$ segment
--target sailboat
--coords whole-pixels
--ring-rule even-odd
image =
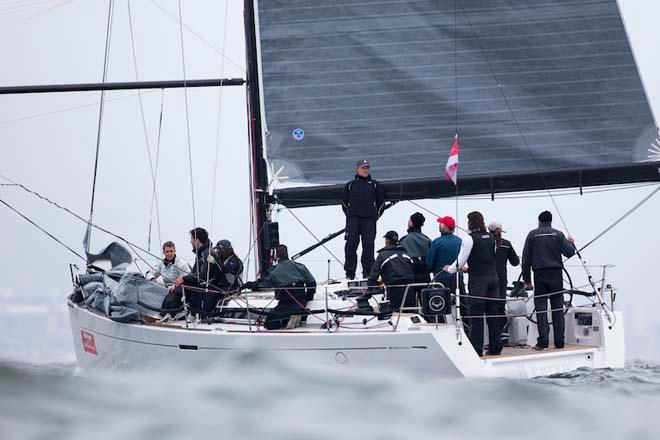
[[[658,133],[615,0],[580,2],[554,0],[532,7],[525,1],[449,0],[445,1],[347,2],[338,5],[299,0],[291,2],[245,0],[246,79],[210,81],[205,84],[245,86],[248,99],[248,125],[252,166],[252,214],[259,273],[268,273],[277,239],[277,224],[271,221],[272,210],[279,205],[290,209],[340,204],[344,173],[360,158],[378,159],[389,202],[448,197],[545,190],[551,199],[553,189],[659,181],[658,167],[648,157]],[[300,364],[360,369],[381,366],[404,369],[421,377],[535,377],[581,368],[623,367],[625,359],[623,315],[614,309],[614,296],[604,273],[598,285],[591,278],[583,305],[566,308],[566,348],[541,352],[510,347],[500,356],[478,356],[469,342],[461,321],[458,294],[446,299],[455,306],[443,308],[443,320],[426,320],[419,308],[392,313],[382,310],[383,296],[371,297],[372,313],[359,311],[356,296],[364,286],[358,281],[326,282],[307,305],[311,312],[300,327],[265,331],[256,312],[273,306],[274,292],[244,293],[220,305],[227,314],[209,322],[192,319],[163,322],[140,305],[136,322],[124,322],[71,296],[68,305],[77,359],[83,372],[125,367],[137,368],[188,359],[213,362],[237,352],[256,351],[294,358]],[[442,177],[449,141],[459,134],[462,143],[458,184]],[[98,273],[93,265],[72,277],[76,287]],[[98,275],[97,281],[111,285],[111,271]],[[286,175],[286,183],[274,188],[270,182]],[[529,325],[528,341],[533,345],[535,326]],[[185,81],[172,87],[194,86]]]

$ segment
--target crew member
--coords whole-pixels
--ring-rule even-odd
[[[563,276],[562,272],[563,268],[562,255],[568,258],[574,255],[576,251],[573,238],[570,234],[566,238],[561,231],[551,228],[552,214],[547,210],[538,215],[539,227],[530,232],[525,241],[522,258],[522,273],[526,288],[530,289],[534,288],[534,300],[538,330],[539,334],[535,350],[543,350],[549,347],[549,326],[547,316],[547,306],[549,298],[552,313],[554,344],[556,348],[564,348],[564,313]],[[534,270],[534,286],[531,281],[531,270]]]
[[[357,245],[362,242],[362,252],[361,261],[363,277],[367,277],[374,261],[374,242],[376,234],[376,221],[381,215],[385,200],[384,187],[370,176],[370,164],[368,160],[357,161],[355,178],[347,183],[344,188],[342,208],[346,216],[345,245],[345,271],[347,279],[355,279],[357,264]]]
[[[234,252],[232,245],[228,240],[225,239],[218,241],[215,247],[211,249],[207,262],[213,266],[214,277],[213,290],[209,292],[204,292],[202,301],[204,310],[207,314],[211,313],[221,299],[226,297],[226,293],[239,290],[242,282],[241,277],[243,270],[243,263]]]
[[[162,249],[164,257],[157,267],[147,272],[147,279],[151,280],[155,280],[161,277],[164,285],[168,287],[174,284],[177,277],[190,273],[190,266],[176,255],[176,250],[175,245],[172,241],[168,241],[163,244]]]
[[[383,283],[387,288],[387,296],[394,310],[398,310],[401,307],[406,286],[414,281],[415,275],[413,260],[406,252],[406,249],[398,243],[398,234],[394,231],[389,231],[384,235],[385,241],[385,247],[378,251],[378,256],[371,270],[368,280],[368,286],[375,286],[380,275]],[[408,292],[405,305],[407,307],[415,306],[415,296],[413,292]]]
[[[425,221],[423,214],[416,212],[409,217],[408,224],[407,234],[400,239],[399,244],[405,248],[406,252],[413,260],[415,276],[414,283],[429,283],[430,279],[426,261],[427,255],[431,244],[431,240],[427,236],[420,231]],[[416,298],[423,288],[423,286],[419,286],[414,288],[415,294]]]
[[[500,355],[502,350],[501,333],[501,319],[496,317],[498,310],[499,286],[495,258],[495,252],[496,244],[495,239],[487,230],[484,223],[483,215],[476,210],[468,214],[468,228],[470,232],[462,241],[457,261],[446,266],[442,269],[449,273],[455,274],[457,270],[462,270],[467,262],[468,282],[468,311],[470,318],[470,325],[469,338],[479,357],[483,352],[483,315],[486,314],[489,334],[489,349],[486,355]]]
[[[243,287],[248,289],[255,290],[267,288],[274,288],[278,303],[268,314],[265,321],[264,327],[270,330],[286,328],[292,315],[307,315],[306,305],[308,301],[313,299],[316,287],[316,281],[305,265],[289,260],[288,249],[283,243],[276,248],[276,264],[267,276],[256,281],[244,283]]]
[[[441,283],[447,288],[451,290],[452,294],[456,292],[457,276],[444,271],[444,267],[457,259],[461,245],[461,239],[454,234],[456,226],[454,218],[450,216],[446,216],[437,218],[439,232],[442,234],[433,241],[427,255],[427,266],[429,271],[433,273],[433,281]],[[461,315],[468,316],[467,302],[465,296],[465,290],[463,278],[463,274],[459,273],[458,279],[459,285],[459,294],[464,296],[460,300],[461,308]],[[462,320],[467,334],[469,330],[468,320]],[[432,316],[430,321],[435,322],[435,316]],[[444,316],[440,319],[444,320]]]
[[[182,304],[183,291],[186,286],[192,288],[186,291],[186,298],[192,309],[198,313],[203,309],[203,295],[200,289],[206,289],[214,284],[213,274],[214,275],[213,266],[209,265],[208,260],[209,251],[211,246],[207,231],[204,228],[198,227],[190,230],[192,251],[195,255],[195,262],[191,271],[186,275],[176,278],[173,285],[169,287],[168,294],[163,301],[162,308],[168,310],[180,308]]]
[[[501,223],[494,221],[489,223],[488,230],[495,238],[496,244],[496,260],[497,272],[499,283],[499,298],[502,300],[498,302],[498,315],[500,315],[502,321],[501,325],[503,329],[506,322],[506,294],[508,282],[507,275],[507,262],[514,266],[520,265],[520,260],[511,243],[502,237],[503,232]]]

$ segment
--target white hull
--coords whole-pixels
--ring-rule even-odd
[[[570,371],[581,367],[596,368],[623,368],[625,358],[622,316],[617,312],[615,325],[609,328],[604,312],[595,308],[574,308],[566,316],[566,349],[534,352],[529,349],[506,349],[502,356],[478,358],[463,331],[458,332],[454,324],[435,325],[414,323],[410,315],[403,315],[396,331],[389,327],[382,329],[358,329],[327,332],[319,328],[301,328],[293,330],[249,332],[246,325],[221,324],[199,325],[188,329],[177,326],[117,323],[96,312],[69,302],[69,309],[77,360],[82,371],[88,374],[109,369],[138,368],[189,361],[208,362],[220,362],[238,353],[259,351],[266,356],[283,356],[311,368],[318,366],[334,366],[338,368],[365,369],[376,367],[405,370],[419,377],[493,377],[528,378]],[[577,325],[573,315],[577,312],[592,313],[593,323],[587,331]]]

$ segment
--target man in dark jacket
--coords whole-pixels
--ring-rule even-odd
[[[370,272],[374,259],[374,243],[376,232],[376,222],[382,212],[385,200],[385,193],[382,185],[370,177],[370,163],[366,160],[361,160],[356,164],[356,177],[344,186],[342,209],[346,216],[345,247],[345,262],[344,267],[347,278],[351,279],[355,278],[357,266],[357,247],[361,240],[362,246],[362,252],[361,261],[363,276],[367,277]]]
[[[498,302],[498,315],[502,315],[502,328],[506,323],[506,295],[508,282],[507,269],[507,262],[514,266],[520,265],[520,260],[511,243],[502,237],[503,232],[501,223],[494,221],[488,225],[488,231],[495,237],[496,245],[496,264],[499,283],[499,297],[502,301]]]
[[[552,215],[549,211],[544,211],[538,217],[539,227],[528,234],[524,246],[522,260],[522,273],[526,288],[534,288],[534,299],[539,337],[534,349],[541,350],[548,348],[549,342],[549,326],[547,316],[547,306],[549,298],[552,312],[554,343],[556,348],[564,348],[564,323],[563,266],[562,255],[568,258],[574,255],[576,251],[572,236],[565,237],[563,233],[551,227]],[[531,282],[531,270],[534,270],[534,287]]]
[[[500,355],[502,350],[501,333],[502,320],[497,316],[498,312],[499,284],[495,259],[496,242],[494,237],[487,231],[482,214],[476,210],[468,214],[468,228],[471,233],[462,240],[461,247],[457,260],[443,269],[448,272],[454,274],[459,270],[463,270],[466,263],[469,276],[468,285],[468,304],[470,327],[469,338],[478,355],[482,357],[483,349],[483,317],[485,313],[489,336],[489,349],[486,355]]]
[[[445,266],[456,260],[461,246],[461,238],[457,237],[454,233],[456,225],[454,219],[449,216],[437,218],[439,230],[442,235],[435,239],[432,243],[427,255],[427,264],[428,270],[434,274],[434,281],[439,281],[447,286],[446,282],[450,279],[455,277],[442,270]]]
[[[425,221],[423,214],[416,212],[408,219],[408,225],[407,234],[400,239],[399,244],[404,247],[408,255],[413,258],[415,269],[415,276],[416,282],[429,282],[429,273],[426,262],[426,258],[432,241],[420,231]]]
[[[212,267],[214,274],[214,282],[212,287],[213,292],[203,292],[202,307],[207,314],[211,313],[221,299],[227,296],[226,293],[239,290],[242,284],[241,277],[243,270],[243,263],[234,252],[232,245],[228,240],[224,239],[219,241],[214,248],[212,248],[208,257],[208,262]]]
[[[178,277],[168,291],[168,295],[164,298],[162,308],[165,309],[175,309],[181,307],[183,292],[186,286],[194,288],[186,291],[186,298],[190,306],[198,311],[202,309],[203,293],[196,289],[205,289],[214,284],[214,271],[207,261],[211,245],[207,232],[204,228],[198,227],[190,230],[192,251],[195,255],[195,262],[190,273],[186,275]]]
[[[427,283],[430,281],[429,272],[426,262],[427,255],[432,241],[420,231],[425,221],[423,214],[417,212],[409,216],[407,234],[400,239],[399,244],[405,248],[407,254],[413,259],[415,276],[414,283]],[[419,293],[424,287],[422,286],[414,288],[415,297],[419,297]]]
[[[457,290],[457,277],[459,284],[459,294],[462,295],[461,304],[461,315],[468,316],[467,302],[465,296],[465,288],[462,272],[457,276],[444,271],[443,267],[456,260],[458,256],[462,240],[454,234],[456,226],[454,218],[450,216],[446,216],[437,218],[439,231],[441,236],[433,240],[427,256],[427,266],[429,271],[433,273],[433,281],[441,283],[453,293]],[[463,320],[466,333],[469,331],[469,320]],[[435,323],[435,316],[430,317],[430,319]],[[444,316],[440,318],[444,321]]]
[[[406,252],[405,248],[398,243],[398,234],[394,231],[388,231],[385,235],[385,247],[378,251],[378,256],[372,267],[368,280],[368,286],[376,286],[379,275],[387,288],[387,296],[394,310],[398,310],[401,307],[405,290],[405,285],[414,282],[415,274],[413,260]],[[409,291],[406,300],[405,307],[415,306],[415,297],[414,292]]]
[[[268,314],[264,325],[266,329],[273,330],[287,327],[291,316],[298,314],[306,315],[306,306],[308,301],[313,299],[316,287],[316,282],[313,276],[304,265],[290,260],[288,256],[288,248],[284,245],[279,245],[276,250],[276,257],[277,263],[266,277],[253,282],[244,283],[243,287],[248,289],[255,290],[267,288],[274,288],[278,303]]]

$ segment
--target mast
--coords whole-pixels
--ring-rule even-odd
[[[246,85],[249,141],[252,154],[252,179],[250,183],[252,194],[252,209],[254,221],[253,227],[255,233],[257,262],[260,274],[265,274],[270,266],[269,250],[267,246],[267,230],[265,226],[268,219],[269,206],[268,201],[268,183],[267,168],[264,156],[262,130],[259,74],[256,25],[256,12],[253,0],[245,0],[244,7],[244,17],[246,52]]]

